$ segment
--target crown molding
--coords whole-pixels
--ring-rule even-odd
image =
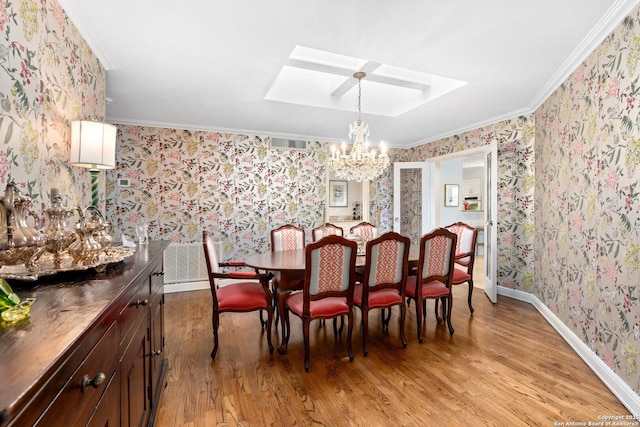
[[[569,78],[570,74],[578,68],[587,58],[603,41],[606,37],[610,35],[629,13],[633,9],[640,3],[640,0],[616,0],[599,21],[591,30],[551,78],[543,88],[539,91],[530,104],[530,109],[534,111],[541,106],[544,101],[564,82]]]
[[[172,122],[163,122],[144,120],[133,120],[124,118],[112,117],[107,117],[106,121],[110,123],[121,125],[139,126],[186,130],[193,131],[199,131],[248,135],[253,135],[263,137],[290,139],[309,141],[316,141],[326,143],[340,143],[344,140],[336,140],[325,137],[309,135],[276,133],[268,131],[233,128],[226,128],[209,126],[205,126]]]
[[[59,2],[77,29],[96,56],[103,67],[106,71],[117,70],[120,68],[115,58],[104,41],[96,28],[94,23],[89,16],[82,4],[81,0],[59,0]]]
[[[474,130],[501,122],[507,120],[512,119],[535,112],[535,110],[528,107],[526,107],[521,109],[512,111],[507,113],[470,124],[466,126],[454,129],[446,133],[439,134],[424,140],[419,141],[413,144],[397,148],[415,148],[426,144]]]

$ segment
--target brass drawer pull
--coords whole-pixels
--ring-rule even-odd
[[[161,354],[163,352],[160,350],[156,350],[158,351],[153,351],[152,354],[152,356],[157,356]]]
[[[143,299],[145,300],[138,300],[135,302],[135,306],[138,307],[142,305],[143,306],[147,306],[149,303],[148,299]]]
[[[152,275],[159,276],[164,276],[165,272],[164,274],[164,271],[160,272],[153,272]]]
[[[81,389],[83,393],[90,387],[97,388],[105,381],[106,377],[104,373],[98,373],[92,380],[88,375],[84,375],[82,381]]]

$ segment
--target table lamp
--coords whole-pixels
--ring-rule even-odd
[[[70,164],[73,166],[88,168],[91,175],[91,186],[92,206],[97,207],[99,202],[98,173],[101,169],[113,169],[115,166],[115,148],[117,128],[113,125],[101,122],[84,120],[80,120],[71,122],[71,143]]]

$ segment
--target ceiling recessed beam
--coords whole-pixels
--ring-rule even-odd
[[[287,66],[336,75],[346,77],[346,80],[331,93],[332,96],[340,97],[346,93],[357,84],[357,79],[353,78],[353,73],[357,71],[364,71],[367,75],[366,79],[370,81],[388,85],[403,87],[422,91],[430,88],[430,85],[420,82],[408,80],[400,78],[373,74],[374,71],[383,64],[370,61],[363,66],[356,70],[334,65],[292,58],[287,61]]]

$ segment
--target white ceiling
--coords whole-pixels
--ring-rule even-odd
[[[362,119],[369,124],[372,145],[382,140],[390,147],[410,147],[533,111],[622,20],[640,0],[534,0],[434,1],[332,0],[312,1],[290,0],[190,0],[179,2],[164,0],[59,0],[107,71],[108,122],[219,131],[246,132],[280,137],[340,141],[347,140],[348,126],[357,116],[357,81],[349,76],[362,67],[406,70],[405,77],[422,73],[467,82],[450,92],[404,109],[395,106],[402,96],[392,93],[389,100],[376,92],[374,80],[362,81]],[[352,58],[343,62],[302,67],[325,74],[318,85],[303,80],[291,90],[297,104],[266,98],[279,75],[300,58],[291,58],[296,46]],[[326,78],[327,67],[345,74]],[[392,113],[384,113],[378,107],[393,104]],[[343,93],[345,98],[328,100],[332,93]],[[309,92],[315,92],[313,100],[300,101]],[[408,97],[429,98],[423,92]]]

